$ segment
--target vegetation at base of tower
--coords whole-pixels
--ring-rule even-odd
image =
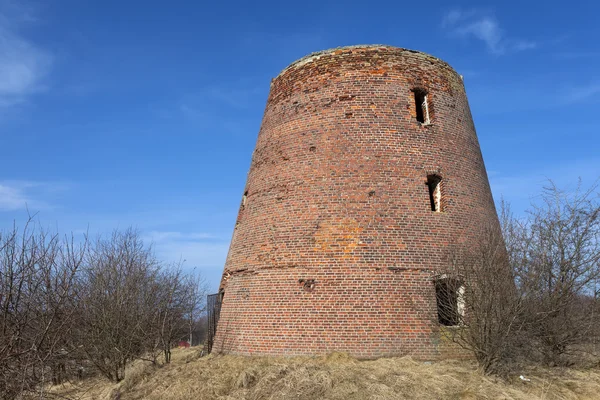
[[[434,375],[436,383],[451,368],[458,377],[469,376],[474,385],[513,393],[512,398],[527,398],[528,394],[544,395],[552,384],[566,393],[570,386],[557,378],[559,374],[570,373],[582,388],[588,377],[592,398],[600,388],[600,377],[597,372],[580,375],[577,369],[566,370],[562,367],[599,368],[598,347],[600,340],[600,195],[597,184],[587,190],[563,191],[550,183],[526,216],[517,219],[504,204],[500,212],[501,230],[483,226],[477,243],[455,243],[448,252],[447,269],[436,276],[435,287],[439,313],[435,323],[444,325],[441,330],[444,337],[471,352],[480,372],[506,377],[503,384],[473,378],[472,364],[467,361],[428,366],[403,357],[363,362],[341,355],[301,359],[222,357],[198,358],[199,350],[191,350],[181,361],[181,350],[173,352],[175,342],[196,336],[206,292],[198,276],[183,274],[181,264],[166,265],[158,260],[134,230],[116,231],[109,237],[78,242],[72,237],[61,238],[37,227],[33,222],[0,234],[0,392],[4,398],[53,397],[80,398],[94,381],[109,393],[95,398],[111,398],[111,393],[131,393],[133,398],[147,398],[156,390],[155,398],[188,398],[192,396],[241,398],[245,396],[283,398],[294,393],[304,398],[338,398],[337,393],[367,393],[381,389],[381,399],[411,393],[417,396],[456,396],[468,387],[455,387],[459,379],[443,380],[445,387],[433,387],[431,381],[409,382],[420,375],[400,371],[405,368]],[[533,378],[532,392],[518,393],[514,379],[524,371]],[[161,389],[180,381],[178,373],[189,373],[194,383],[168,393]],[[158,368],[170,364],[174,353],[177,367]],[[201,376],[208,386],[196,384]],[[535,375],[543,369],[546,378]],[[554,376],[552,367],[561,367]]]
[[[163,362],[170,362],[171,349],[176,341],[191,339],[202,310],[204,287],[198,275],[184,275],[180,265],[166,265],[158,261],[149,247],[144,246],[138,233],[134,230],[116,231],[108,238],[99,238],[94,241],[86,239],[79,243],[72,237],[61,238],[37,227],[31,219],[22,230],[16,227],[0,234],[0,392],[5,399],[18,398],[27,393],[42,397],[49,383],[59,384],[66,379],[79,378],[97,372],[114,382],[124,379],[126,365],[133,360],[143,358],[156,364],[160,352]]]
[[[508,265],[508,258],[501,232],[493,227],[484,227],[477,243],[458,244],[450,248],[449,270],[443,275],[447,276],[443,285],[437,284],[438,319],[449,327],[442,330],[444,334],[461,346],[471,351],[484,373],[499,373],[502,362],[506,358],[514,344],[513,339],[523,327],[520,315],[522,306],[514,282],[512,272]]]
[[[484,373],[505,373],[519,363],[535,361],[552,366],[557,365],[568,366],[595,346],[600,338],[600,195],[597,184],[584,191],[580,182],[575,191],[566,192],[550,182],[540,195],[540,201],[532,206],[524,218],[517,218],[512,215],[508,206],[503,203],[501,215],[502,234],[486,228],[482,230],[481,241],[467,245],[459,244],[450,250],[448,268],[444,276],[453,277],[437,293],[439,317],[441,322],[454,321],[454,326],[444,330],[444,334],[459,345],[473,353]]]
[[[138,360],[128,365],[125,379],[117,384],[98,377],[80,381],[69,382],[49,388],[50,393],[63,399],[82,400],[188,400],[192,399],[215,400],[271,399],[276,400],[300,399],[305,400],[358,400],[371,399],[386,400],[409,399],[429,400],[434,399],[495,399],[528,400],[533,399],[556,400],[597,399],[600,391],[600,371],[593,369],[584,370],[535,366],[516,369],[507,380],[482,375],[473,361],[448,360],[435,362],[420,362],[408,357],[381,358],[374,360],[358,360],[343,353],[333,353],[325,356],[283,357],[254,356],[250,357],[229,355],[201,357],[197,348],[174,349],[172,364],[159,367]]]

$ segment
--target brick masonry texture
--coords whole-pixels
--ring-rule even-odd
[[[312,54],[292,64],[273,80],[221,282],[224,297],[213,352],[220,353],[275,355],[321,354],[339,350],[361,359],[404,354],[420,359],[437,359],[460,354],[444,340],[437,318],[434,278],[446,268],[449,245],[474,242],[479,227],[499,224],[462,79],[448,64],[430,55],[406,49],[378,45],[340,48]],[[413,89],[427,90],[431,125],[424,125],[417,121]],[[432,212],[426,176],[433,174],[441,176],[442,212]]]

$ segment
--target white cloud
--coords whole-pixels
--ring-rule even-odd
[[[263,98],[267,93],[262,88],[250,85],[244,82],[237,82],[240,88],[234,88],[227,86],[212,86],[206,87],[195,93],[191,93],[185,96],[181,101],[179,109],[186,117],[194,119],[201,119],[206,120],[214,118],[215,115],[214,110],[225,107],[233,109],[246,109],[255,105],[258,98]]]
[[[561,52],[553,54],[554,57],[558,59],[572,60],[579,59],[591,59],[600,58],[600,52],[588,51],[569,51],[567,52]]]
[[[521,51],[533,49],[537,48],[537,43],[532,41],[524,40],[519,40],[514,43],[513,48],[513,49],[517,51]]]
[[[589,99],[600,94],[600,82],[587,85],[571,88],[563,100],[564,103],[567,104],[575,103]]]
[[[198,233],[194,232],[190,233],[185,233],[173,231],[150,231],[145,234],[145,239],[149,240],[153,242],[178,241],[199,241],[208,239],[212,239],[216,238],[215,236],[207,233]]]
[[[23,24],[29,23],[35,20],[30,15],[29,11],[15,6],[14,2],[0,1],[0,107],[7,107],[24,101],[28,96],[40,90],[43,86],[43,80],[49,71],[52,61],[51,55],[21,35],[19,31]]]
[[[502,33],[496,21],[488,17],[484,17],[462,26],[457,27],[456,30],[459,34],[466,36],[471,35],[484,42],[490,51],[494,53],[499,53],[503,51],[501,44]]]
[[[442,20],[442,27],[455,36],[466,38],[473,38],[482,41],[490,52],[497,55],[512,51],[523,51],[533,49],[537,47],[537,43],[529,40],[518,40],[507,38],[504,30],[500,27],[499,23],[493,15],[479,12],[475,10],[464,10],[456,9],[447,13]]]
[[[222,87],[212,87],[205,90],[208,97],[224,103],[230,107],[235,108],[246,108],[256,102],[257,97],[263,92],[260,87],[245,88],[239,89],[234,89]]]
[[[158,245],[154,247],[156,253],[159,259],[169,262],[175,262],[184,261],[183,266],[185,270],[189,270],[193,268],[203,277],[209,286],[211,291],[216,292],[219,284],[226,258],[229,246],[229,242],[210,243],[189,242],[185,243],[172,242],[168,244]]]
[[[442,27],[446,27],[451,26],[457,23],[462,19],[464,18],[464,12],[460,10],[453,10],[449,12],[443,17],[442,23]]]
[[[26,207],[27,203],[30,203],[31,201],[27,196],[22,189],[1,184],[0,185],[0,211],[12,211],[22,209]]]
[[[197,232],[187,233],[172,231],[150,231],[143,235],[144,240],[147,240],[152,243],[156,255],[162,260],[169,263],[183,262],[184,268],[196,268],[206,280],[212,290],[216,290],[218,285],[229,246],[229,240],[224,240],[210,234]]]
[[[39,199],[54,192],[59,191],[64,189],[64,185],[58,184],[49,184],[25,181],[4,181],[0,183],[0,211],[13,211],[29,209],[34,212],[43,209],[47,209],[52,208],[46,201]]]

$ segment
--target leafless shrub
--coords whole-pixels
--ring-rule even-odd
[[[483,227],[478,242],[453,246],[449,254],[449,269],[436,279],[436,293],[438,308],[438,321],[451,339],[462,347],[471,351],[484,373],[499,373],[506,363],[515,336],[522,328],[522,323],[520,318],[522,305],[508,261],[508,254],[500,231],[495,227]]]
[[[535,348],[547,363],[553,364],[566,362],[564,356],[575,349],[575,345],[582,344],[590,339],[598,322],[597,283],[600,276],[600,203],[596,184],[588,190],[583,190],[580,183],[575,191],[570,193],[559,189],[551,181],[549,186],[542,193],[541,202],[531,210],[527,219],[516,224],[521,246],[513,250],[513,263],[518,287],[524,299],[525,313],[529,328],[528,332],[535,343]]]
[[[455,342],[472,351],[484,372],[496,372],[518,352],[551,365],[572,363],[571,353],[583,351],[598,340],[600,317],[599,291],[597,285],[600,278],[600,200],[597,194],[597,184],[588,190],[582,190],[580,185],[571,193],[564,192],[551,183],[541,194],[541,202],[533,207],[525,218],[515,218],[504,203],[501,215],[502,234],[491,228],[483,229],[478,242],[454,246],[450,252],[448,269],[436,282],[440,324],[452,326],[446,329]]]
[[[90,243],[87,238],[77,243],[73,237],[61,238],[36,227],[31,218],[22,230],[15,227],[7,232],[0,232],[0,391],[2,398],[10,399],[33,393],[43,397],[48,384],[57,384],[74,377],[84,377],[83,365],[92,365],[110,380],[117,382],[124,378],[126,364],[135,359],[149,359],[156,363],[158,354],[163,354],[165,363],[170,361],[172,347],[180,340],[190,339],[196,322],[201,315],[205,288],[198,275],[184,273],[180,264],[169,268],[158,261],[149,247],[145,246],[135,230],[116,231],[108,238]]]
[[[64,345],[69,340],[72,318],[76,310],[72,302],[75,278],[82,265],[86,242],[76,246],[72,238],[63,240],[36,227],[31,218],[21,231],[15,226],[11,231],[0,233],[0,391],[4,398],[13,398],[21,393],[37,391],[50,381],[58,382],[63,379],[65,351]]]
[[[158,284],[160,289],[155,303],[157,311],[157,322],[156,327],[158,340],[164,356],[165,363],[170,363],[171,357],[171,349],[176,342],[180,341],[189,340],[190,346],[193,342],[193,332],[196,319],[202,311],[206,292],[205,286],[199,275],[193,276],[183,274],[179,264],[174,267],[166,270],[158,278]]]
[[[100,372],[110,380],[117,382],[124,378],[126,364],[135,359],[146,359],[157,365],[160,353],[165,363],[170,363],[171,349],[179,340],[187,340],[190,334],[190,327],[199,311],[198,306],[205,296],[199,277],[183,273],[181,264],[166,266],[157,260],[150,247],[145,247],[137,231],[129,229],[121,232],[115,231],[110,238],[97,240],[90,248],[79,282],[77,338],[72,345],[81,353],[83,358],[91,361]]]
[[[149,249],[145,248],[137,232],[130,229],[123,232],[115,231],[109,239],[99,239],[88,253],[86,267],[83,271],[80,282],[78,303],[79,311],[77,344],[89,360],[110,380],[119,381],[123,379],[126,363],[144,353],[143,345],[145,336],[149,334],[146,329],[151,323],[151,312],[154,300],[155,282],[159,273],[159,264]]]

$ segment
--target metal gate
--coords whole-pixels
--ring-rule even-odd
[[[215,336],[217,331],[217,324],[218,324],[221,306],[222,293],[215,294],[207,295],[208,322],[208,326],[206,348],[206,354],[209,354],[212,350],[213,345]]]

